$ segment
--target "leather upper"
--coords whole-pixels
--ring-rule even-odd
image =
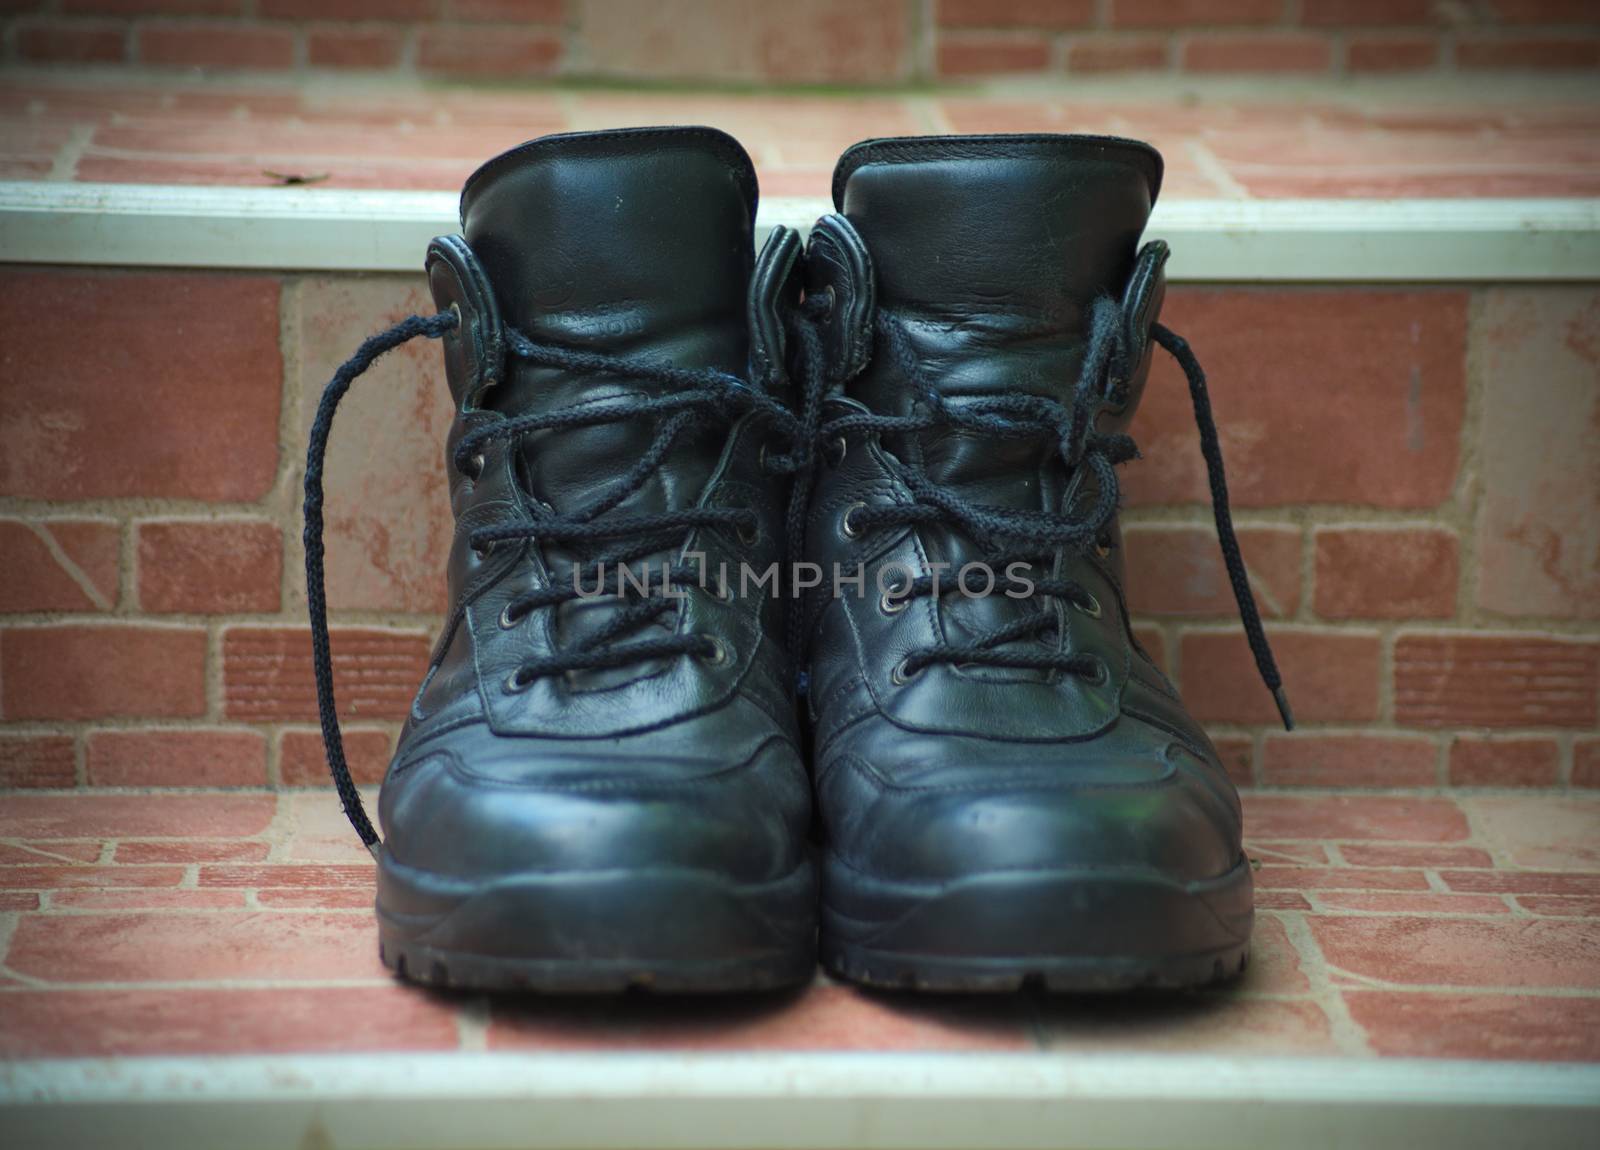
[[[530,523],[542,506],[567,514],[593,506],[640,460],[656,429],[650,417],[491,439],[466,469],[452,462],[464,434],[508,419],[662,394],[667,384],[536,365],[509,352],[511,329],[542,345],[745,376],[750,369],[750,316],[773,309],[780,285],[753,278],[754,172],[736,142],[708,128],[574,134],[539,139],[489,162],[468,181],[462,197],[463,235],[433,242],[427,271],[437,307],[460,310],[462,325],[442,342],[456,415],[445,453],[457,527],[448,563],[451,610],[379,799],[387,848],[401,863],[460,874],[653,863],[718,868],[757,880],[787,873],[798,865],[810,807],[780,636],[781,606],[766,595],[720,598],[713,589],[688,588],[673,610],[639,628],[714,636],[727,658],[657,657],[626,667],[551,675],[514,689],[507,678],[526,660],[559,651],[604,624],[620,607],[614,598],[572,602],[507,620],[503,610],[521,594],[572,579],[573,565],[591,562],[605,545],[518,539],[474,551],[471,534],[487,525]],[[781,559],[784,480],[761,465],[770,430],[758,415],[736,421],[700,420],[679,436],[649,480],[608,514],[636,515],[712,505],[753,509],[760,525],[753,543],[707,527],[684,532],[682,546],[634,563],[654,571],[688,553],[764,565]]]
[[[986,557],[978,543],[946,522],[852,532],[845,520],[852,507],[912,503],[901,462],[914,459],[930,479],[978,505],[1049,513],[1082,506],[1096,494],[1090,475],[1063,462],[1060,444],[1041,436],[1005,438],[940,425],[927,431],[851,435],[821,471],[808,522],[807,559],[820,564],[867,565],[867,595],[820,596],[814,605],[809,705],[814,725],[818,798],[831,852],[847,865],[895,878],[945,878],[988,868],[1142,865],[1194,880],[1223,873],[1239,858],[1239,801],[1204,733],[1132,635],[1127,615],[1118,532],[1113,520],[1101,549],[1061,547],[1049,568],[1031,572],[1073,579],[1092,595],[1093,608],[1053,598],[1058,651],[1097,656],[1106,671],[1101,679],[1049,670],[934,663],[907,677],[899,671],[907,654],[941,644],[961,645],[1039,605],[999,594],[974,599],[951,590],[887,610],[877,594],[879,571],[922,573],[947,562],[942,585],[953,589],[958,568]],[[1090,308],[1102,294],[1120,302],[1129,356],[1103,382],[1094,423],[1106,435],[1127,430],[1149,371],[1149,330],[1161,305],[1164,245],[1137,246],[1160,182],[1161,159],[1144,144],[1090,137],[1018,136],[869,141],[844,154],[833,185],[839,210],[814,231],[806,290],[836,301],[824,332],[832,384],[825,418],[856,410],[903,416],[921,409],[906,364],[887,350],[873,316],[885,314],[903,331],[921,379],[951,404],[1022,392],[1070,404],[1085,354]],[[1011,645],[1042,649],[1032,637]]]

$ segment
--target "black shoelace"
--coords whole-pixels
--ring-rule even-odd
[[[507,328],[508,353],[527,362],[572,373],[654,382],[669,390],[657,397],[616,399],[506,418],[463,435],[452,462],[463,475],[477,477],[484,445],[537,432],[643,419],[658,420],[650,447],[597,499],[583,508],[563,512],[530,499],[533,520],[488,525],[473,532],[469,544],[482,554],[500,545],[530,541],[603,544],[605,549],[586,563],[594,569],[592,583],[577,571],[570,585],[560,579],[513,599],[501,618],[509,626],[534,611],[563,604],[598,592],[618,598],[622,604],[598,630],[554,653],[522,662],[504,684],[514,692],[548,676],[632,665],[651,659],[690,656],[716,663],[727,656],[721,642],[708,636],[680,632],[630,640],[626,638],[679,606],[677,599],[658,593],[664,586],[704,586],[705,571],[679,562],[643,591],[622,577],[621,565],[677,546],[691,529],[730,530],[748,545],[760,524],[749,508],[693,507],[647,514],[609,515],[652,477],[683,432],[711,418],[728,425],[747,413],[760,412],[772,422],[769,434],[787,441],[786,451],[765,453],[764,466],[775,474],[809,474],[816,416],[797,419],[786,407],[731,374],[571,350],[535,342]],[[327,442],[337,407],[355,380],[381,355],[415,338],[441,338],[460,323],[454,311],[427,317],[413,316],[366,340],[326,385],[309,437],[304,502],[307,595],[320,719],[329,769],[348,818],[365,845],[374,852],[378,839],[350,774],[336,709],[327,617],[324,564],[323,469]],[[787,521],[789,553],[797,555],[804,524],[804,504],[792,501]],[[795,483],[797,502],[810,484]]]
[[[1086,468],[1096,482],[1092,507],[1054,512],[981,504],[935,482],[914,460],[898,459],[899,474],[914,499],[908,504],[857,507],[847,512],[847,529],[858,534],[875,528],[938,524],[953,526],[978,544],[995,585],[986,574],[982,591],[1025,590],[1029,582],[1040,607],[992,628],[965,643],[943,643],[913,651],[896,669],[896,678],[907,679],[934,663],[1042,670],[1100,680],[1108,673],[1100,659],[1066,650],[1060,620],[1049,600],[1059,599],[1093,615],[1101,609],[1090,592],[1077,581],[1050,574],[1023,579],[1003,574],[1015,562],[1050,572],[1059,548],[1102,548],[1121,495],[1115,466],[1138,456],[1131,437],[1098,433],[1093,423],[1108,375],[1120,375],[1129,369],[1121,311],[1111,299],[1102,296],[1092,308],[1088,346],[1070,405],[1042,396],[1017,394],[949,401],[928,382],[906,332],[897,321],[880,311],[875,325],[881,351],[888,351],[920,402],[912,414],[900,416],[856,412],[826,422],[817,429],[818,442],[831,444],[850,433],[915,433],[938,427],[951,427],[1003,438],[1053,438],[1069,474]],[[1272,694],[1286,729],[1294,729],[1292,712],[1259,615],[1233,526],[1221,452],[1203,371],[1186,341],[1157,323],[1151,331],[1156,342],[1176,359],[1186,376],[1207,469],[1220,548],[1258,673]],[[890,606],[933,593],[935,580],[926,572],[893,589]]]

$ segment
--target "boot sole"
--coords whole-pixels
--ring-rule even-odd
[[[713,873],[688,870],[614,871],[528,874],[473,884],[401,866],[384,854],[380,857],[377,909],[381,961],[403,979],[435,987],[601,995],[636,989],[666,993],[724,993],[778,989],[810,981],[814,973],[816,880],[810,860],[782,879],[763,884],[739,884]]]
[[[1068,992],[1194,987],[1235,978],[1247,967],[1253,918],[1253,883],[1248,859],[1217,879],[1184,884],[1151,871],[1061,870],[982,874],[942,884],[909,884],[873,879],[830,858],[824,865],[820,951],[822,964],[831,974],[866,986],[937,992],[1010,992],[1026,986]]]

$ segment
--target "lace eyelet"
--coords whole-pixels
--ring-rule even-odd
[[[1108,545],[1097,541],[1094,547],[1094,550],[1097,557],[1103,560],[1109,558],[1112,548]]]
[[[494,548],[493,540],[482,544],[471,544],[471,550],[474,556],[481,562],[487,560],[491,554]]]
[[[723,603],[732,603],[735,597],[733,590],[728,581],[720,579],[707,588],[716,600]]]
[[[837,301],[837,294],[833,286],[830,284],[825,286],[821,292],[817,294],[819,298],[825,301],[823,309],[819,317],[819,322],[825,325],[832,322]]]
[[[466,460],[464,466],[460,468],[462,475],[468,479],[476,482],[481,478],[486,466],[485,456],[481,453],[475,453]]]
[[[861,529],[852,525],[851,515],[858,510],[865,510],[866,504],[858,501],[846,508],[840,520],[840,532],[846,539],[857,539],[863,533]]]
[[[1091,686],[1103,686],[1109,681],[1110,675],[1109,668],[1104,660],[1096,657],[1094,661],[1096,670],[1092,676],[1081,676]]]
[[[521,667],[509,674],[503,682],[503,690],[508,694],[518,694],[528,689],[534,680],[522,678]]]
[[[893,669],[890,676],[892,684],[899,686],[905,685],[921,674],[922,667],[912,671],[908,667],[911,656],[906,656]]]
[[[697,658],[704,664],[708,666],[721,666],[729,661],[731,654],[726,643],[719,638],[712,636],[706,636],[707,641],[711,644],[712,650],[708,653],[697,654]]]
[[[841,466],[846,457],[848,449],[848,440],[842,435],[833,440],[828,446],[823,449],[822,455],[829,467],[836,468]]]
[[[761,537],[759,525],[755,525],[747,527],[741,523],[736,529],[737,538],[741,544],[747,547],[751,547],[758,543]]]
[[[519,625],[521,621],[527,617],[526,613],[512,614],[513,603],[508,602],[502,610],[498,618],[499,627],[503,630],[510,630]]]
[[[1086,593],[1086,602],[1073,601],[1073,606],[1082,613],[1091,618],[1100,618],[1102,614],[1101,604],[1093,594]]]
[[[911,589],[909,585],[901,584],[885,590],[880,596],[879,605],[881,611],[887,615],[896,615],[904,611],[910,604],[909,593]]]

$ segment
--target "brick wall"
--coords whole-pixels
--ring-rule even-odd
[[[912,79],[1038,74],[1179,71],[1200,74],[1370,74],[1449,70],[1590,71],[1600,68],[1600,12],[1591,0],[792,0],[783,4],[754,0],[0,0],[5,60],[32,64],[129,65],[167,69],[374,71],[490,77],[542,77],[559,74],[740,81],[890,83]]]
[[[1210,530],[1201,463],[1181,377],[1162,359],[1134,431],[1146,457],[1127,468],[1127,544],[1142,639],[1160,655],[1246,785],[1600,787],[1600,445],[1600,288],[1175,288],[1164,319],[1191,338],[1211,374],[1245,551],[1303,730],[1282,735],[1248,659]],[[314,784],[324,780],[305,625],[298,508],[305,434],[323,381],[364,334],[428,303],[417,278],[31,269],[0,269],[0,787]],[[391,356],[353,391],[336,429],[329,466],[329,579],[339,691],[358,775],[378,779],[444,605],[441,561],[450,532],[440,448],[449,417],[434,346],[414,345]]]

